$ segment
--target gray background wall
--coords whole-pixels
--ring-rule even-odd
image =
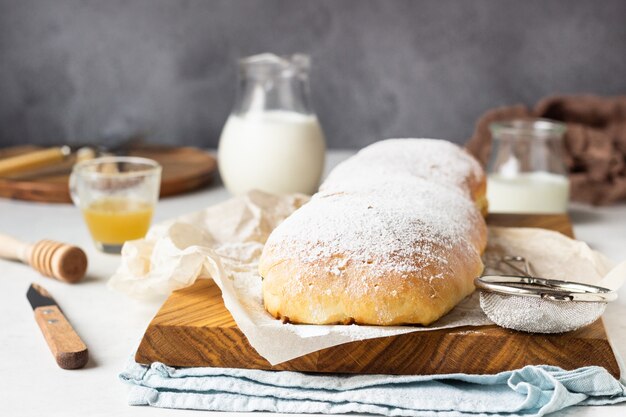
[[[471,134],[476,118],[489,107],[519,102],[530,104],[547,94],[584,92],[611,95],[626,93],[626,2],[621,0],[481,1],[253,0],[110,0],[90,1],[68,0],[0,0],[0,144],[104,141],[113,136],[147,130],[152,141],[214,147],[234,99],[236,58],[265,51],[280,53],[305,52],[313,57],[312,86],[313,100],[331,147],[360,147],[381,138],[395,136],[425,136],[445,138],[462,142]]]

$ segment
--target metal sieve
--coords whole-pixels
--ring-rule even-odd
[[[604,311],[607,303],[617,298],[616,292],[602,287],[567,281],[541,278],[532,276],[530,264],[523,257],[507,256],[500,260],[522,275],[486,275],[475,279],[475,285],[480,291],[480,306],[487,316],[499,326],[520,331],[536,333],[560,333],[575,330],[590,324],[599,318]],[[512,262],[523,262],[524,270],[516,266]]]

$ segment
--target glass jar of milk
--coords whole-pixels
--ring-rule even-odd
[[[563,138],[566,128],[564,124],[544,119],[533,119],[494,123],[490,125],[493,141],[490,161],[488,165],[488,174],[487,195],[490,212],[517,213],[566,213],[569,199],[569,181],[563,155]]]
[[[225,186],[232,194],[239,195],[255,189],[277,194],[296,193],[312,194],[317,190],[323,170],[325,157],[325,142],[323,133],[317,118],[311,107],[308,75],[311,61],[307,55],[279,56],[271,54],[261,54],[240,60],[239,89],[235,106],[222,131],[218,149],[219,170]]]

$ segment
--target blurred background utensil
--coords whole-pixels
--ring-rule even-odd
[[[102,156],[121,156],[126,155],[132,150],[140,149],[145,143],[145,137],[143,133],[139,133],[129,136],[122,136],[111,138],[105,138],[101,142],[109,145],[97,144],[82,144],[66,145],[44,149],[37,149],[17,155],[0,159],[0,177],[18,181],[30,180],[42,177],[69,174],[74,164],[86,160]]]
[[[6,158],[0,160],[0,176],[4,177],[43,167],[62,162],[71,152],[69,145],[44,149]]]
[[[26,181],[41,178],[66,174],[70,173],[74,164],[86,160],[95,158],[97,154],[97,150],[92,147],[82,147],[74,151],[69,153],[61,160],[49,160],[44,164],[34,167],[19,169],[6,175],[0,175],[1,177],[15,181]],[[35,154],[41,151],[31,151],[22,155],[27,157]],[[67,145],[62,148],[70,149]],[[1,163],[5,160],[0,160],[0,165]],[[22,157],[20,156],[14,158]]]
[[[51,240],[41,240],[33,244],[23,242],[13,237],[4,234],[0,234],[0,258],[19,261],[30,266],[45,276],[50,277],[68,283],[75,283],[81,280],[84,276],[86,272],[88,264],[88,260],[84,251],[76,246],[71,245]]]

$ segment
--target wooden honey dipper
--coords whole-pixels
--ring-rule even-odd
[[[20,261],[30,266],[45,276],[51,277],[64,282],[73,283],[80,281],[84,276],[86,271],[88,262],[87,257],[83,250],[78,247],[63,243],[51,240],[41,240],[33,244],[26,243],[18,240],[10,236],[0,234],[0,258]]]

